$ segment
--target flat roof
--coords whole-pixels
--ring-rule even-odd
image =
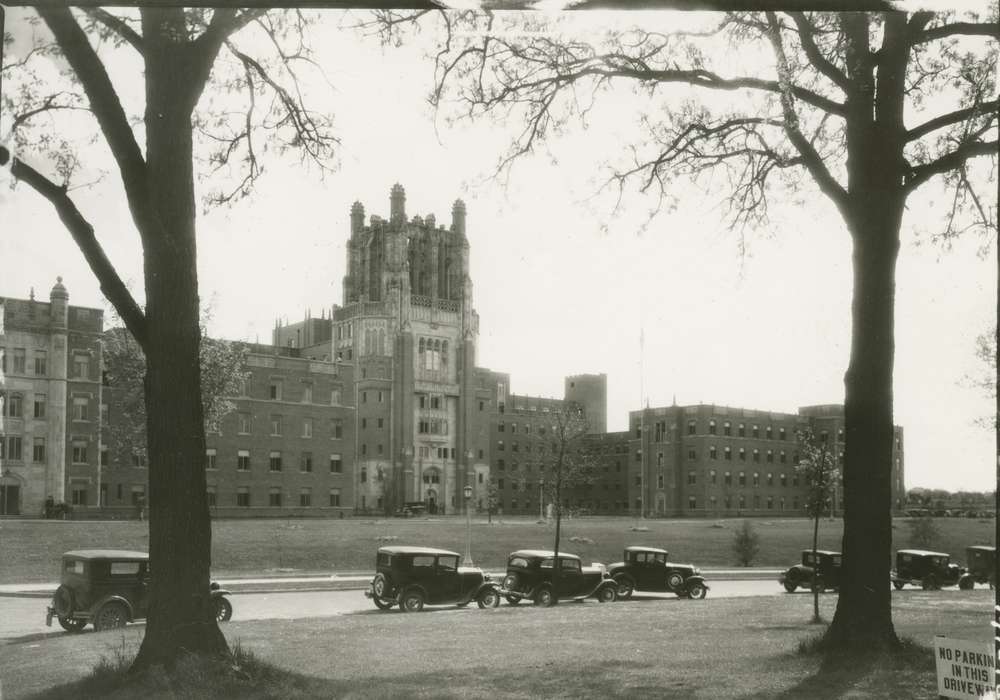
[[[995,552],[995,547],[986,545],[973,545],[966,548],[969,550],[975,550],[984,551]]]
[[[435,548],[416,546],[387,546],[380,547],[378,551],[390,554],[416,554],[439,555],[449,555],[460,556],[459,553],[453,551]]]
[[[842,552],[829,550],[821,550],[817,549],[815,552],[822,555],[833,555],[838,556],[842,554]],[[815,550],[810,549],[803,549],[802,552],[803,554],[807,553],[811,553]]]
[[[517,556],[529,558],[538,557],[543,558],[554,557],[554,552],[550,550],[518,550],[510,554],[509,558]],[[570,559],[580,559],[580,557],[574,554],[560,551],[558,556]]]
[[[667,550],[660,548],[651,547],[645,546],[626,546],[624,551],[635,552],[652,552],[657,553],[668,554]]]
[[[102,549],[93,549],[91,550],[76,550],[65,552],[62,557],[71,557],[81,559],[119,559],[148,560],[148,553],[128,550]]]

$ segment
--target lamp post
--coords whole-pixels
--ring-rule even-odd
[[[463,562],[463,566],[471,567],[474,566],[471,556],[471,513],[469,508],[473,490],[471,485],[466,485],[464,489],[465,507],[467,519],[467,537],[465,557]]]

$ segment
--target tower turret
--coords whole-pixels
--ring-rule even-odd
[[[364,207],[360,201],[355,201],[351,208],[351,235],[356,235],[363,230],[365,213]]]
[[[393,224],[402,224],[406,222],[405,205],[405,192],[403,187],[398,182],[391,188],[390,201],[390,222]]]
[[[60,276],[50,292],[51,314],[52,324],[57,327],[62,328],[66,328],[68,324],[68,302],[69,296],[65,287],[62,283],[62,277]]]
[[[452,215],[452,230],[462,236],[464,236],[466,232],[466,208],[465,204],[461,199],[457,199],[453,204]]]

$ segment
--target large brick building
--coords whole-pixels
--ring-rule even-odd
[[[840,454],[843,441],[843,409],[839,406],[807,406],[792,414],[709,405],[650,408],[630,412],[628,431],[607,433],[607,378],[603,373],[565,377],[562,399],[512,394],[510,375],[476,366],[479,319],[473,305],[465,204],[455,201],[449,227],[437,224],[434,215],[407,217],[404,188],[393,186],[387,220],[373,214],[366,223],[364,206],[357,201],[351,209],[342,303],[295,323],[276,323],[270,345],[247,345],[247,382],[218,429],[208,433],[206,462],[210,504],[219,516],[330,515],[394,511],[405,503],[422,502],[434,513],[463,512],[466,486],[471,489],[470,508],[485,510],[494,483],[496,503],[507,514],[540,514],[546,500],[542,467],[552,457],[557,414],[581,417],[586,433],[573,447],[593,464],[587,480],[568,485],[562,494],[563,506],[591,513],[699,516],[803,514],[805,487],[795,474],[798,430],[809,426]],[[100,311],[66,306],[66,291],[57,283],[50,304],[6,299],[7,327],[0,344],[14,358],[0,385],[14,414],[0,428],[7,456],[0,455],[1,514],[37,513],[46,495],[71,502],[84,512],[127,512],[145,499],[148,468],[140,450],[108,450],[100,427],[118,416],[114,388],[101,387]],[[897,428],[893,459],[893,499],[899,509],[903,496],[902,430]],[[49,396],[40,421],[23,418],[26,396]],[[27,352],[49,354],[42,375],[28,371]],[[24,458],[26,438],[41,447],[45,459],[37,464]]]

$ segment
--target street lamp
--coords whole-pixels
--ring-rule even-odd
[[[463,566],[470,567],[474,566],[471,556],[471,514],[469,506],[473,490],[471,485],[466,485],[464,488],[465,508],[467,517],[467,537],[465,557],[463,562]]]

